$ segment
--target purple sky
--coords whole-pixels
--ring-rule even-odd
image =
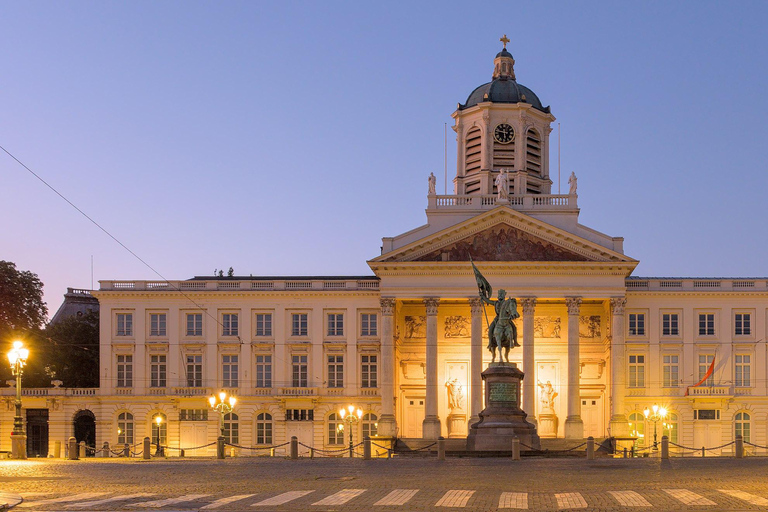
[[[657,2],[627,3],[448,2],[98,2],[5,2],[0,5],[0,43],[0,143],[166,277],[179,280],[233,266],[239,275],[371,274],[365,261],[378,255],[381,236],[393,236],[425,223],[426,177],[433,170],[443,191],[443,129],[458,101],[463,103],[473,88],[489,80],[500,35],[508,34],[519,82],[533,89],[562,124],[562,176],[577,172],[582,223],[612,236],[625,236],[625,253],[641,261],[635,275],[682,276],[765,276],[768,239],[765,226],[768,46],[765,42],[768,3]],[[91,287],[90,256],[94,255],[96,279],[156,279],[155,275],[7,156],[0,153],[0,257],[40,275],[52,315],[67,287]],[[455,174],[455,139],[449,135],[448,176]]]

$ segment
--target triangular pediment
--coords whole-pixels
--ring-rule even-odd
[[[415,241],[372,260],[372,262],[446,262],[469,261],[470,256],[474,261],[537,262],[636,262],[631,258],[586,239],[509,208],[500,207]]]

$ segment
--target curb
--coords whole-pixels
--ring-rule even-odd
[[[0,492],[0,511],[7,510],[20,504],[23,500],[21,496],[17,494],[8,493]]]

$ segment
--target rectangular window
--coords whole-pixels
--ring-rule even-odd
[[[256,336],[271,337],[272,335],[272,313],[257,313],[256,316],[256,329],[255,334]]]
[[[202,313],[190,313],[186,315],[186,336],[202,336],[203,332],[203,328],[202,323],[203,317]]]
[[[735,357],[735,386],[740,387],[747,387],[751,386],[751,356],[746,354],[737,354]]]
[[[186,355],[186,362],[187,384],[188,387],[203,387],[202,378],[202,355]]]
[[[238,387],[238,355],[222,355],[222,386],[234,388]]]
[[[699,336],[715,336],[715,326],[714,319],[715,315],[712,313],[703,313],[699,315],[699,325],[698,332]]]
[[[166,322],[166,318],[167,318],[165,313],[150,313],[150,336],[156,336],[163,337],[167,335]]]
[[[377,378],[378,374],[377,355],[363,355],[361,358],[361,387],[366,388],[377,388],[378,386]]]
[[[701,381],[707,373],[712,362],[714,358],[714,355],[699,355],[698,376],[698,380]],[[707,386],[714,386],[714,371],[702,385]]]
[[[308,315],[305,313],[293,313],[292,316],[292,336],[308,336]]]
[[[222,315],[222,336],[239,336],[238,318],[238,314],[234,313],[226,313]]]
[[[292,387],[308,387],[308,356],[304,355],[294,355],[292,358]]]
[[[664,313],[662,316],[662,336],[679,336],[679,315],[676,313]]]
[[[208,409],[180,409],[179,418],[180,421],[208,421]]]
[[[629,336],[645,336],[645,313],[629,313]]]
[[[629,387],[644,387],[644,355],[629,355]]]
[[[679,355],[663,355],[663,387],[678,387],[679,381]]]
[[[343,388],[343,355],[328,355],[328,388]]]
[[[747,336],[751,335],[751,314],[747,313],[736,313],[735,316],[735,336]]]
[[[128,388],[132,387],[133,368],[132,367],[132,355],[117,355],[117,387],[123,387]]]
[[[116,336],[133,336],[133,313],[117,313],[116,316],[117,327],[116,332]]]
[[[150,358],[150,387],[157,388],[162,388],[166,387],[166,355],[152,355]]]
[[[377,314],[373,313],[362,313],[361,316],[361,336],[377,336]]]
[[[256,388],[272,388],[272,355],[256,355]]]
[[[343,314],[332,313],[327,315],[327,320],[328,324],[327,335],[330,336],[343,336]]]
[[[313,421],[313,409],[286,409],[286,421]]]

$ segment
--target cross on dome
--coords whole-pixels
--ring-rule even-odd
[[[503,44],[503,48],[506,49],[506,45],[511,41],[507,37],[505,33],[501,39],[500,37],[500,40]]]

